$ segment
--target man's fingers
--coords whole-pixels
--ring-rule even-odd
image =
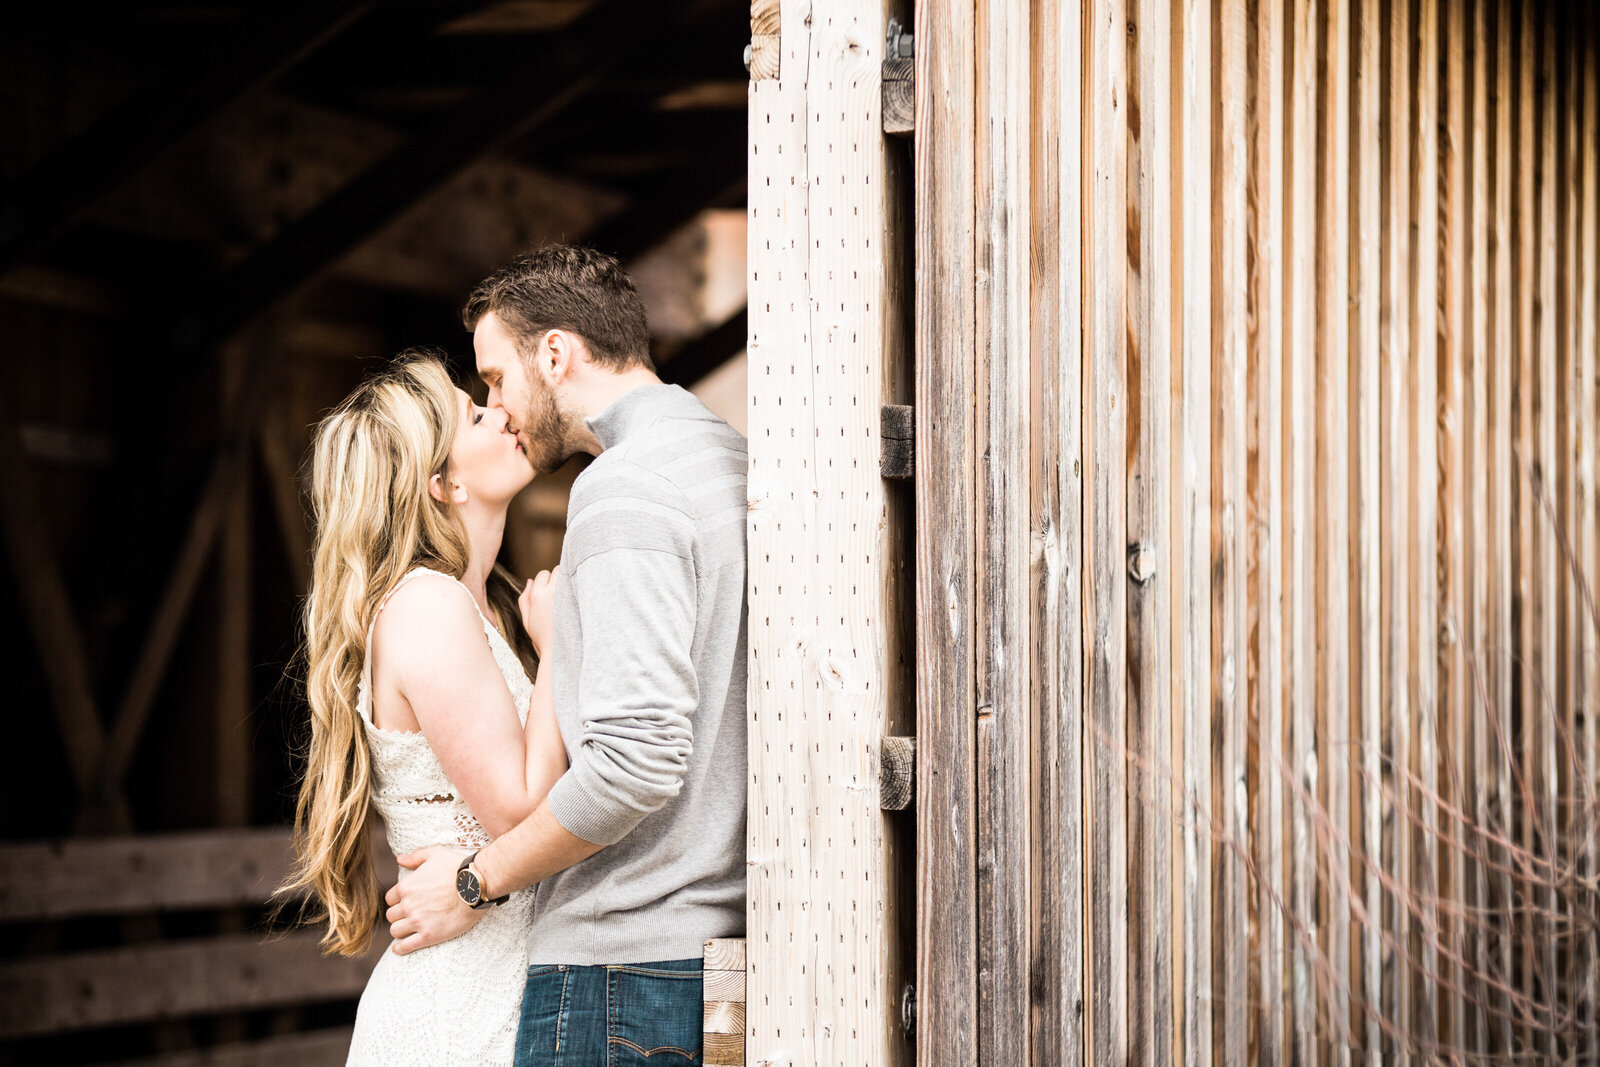
[[[385,914],[385,920],[391,924],[395,923],[406,915],[406,910],[401,906],[398,897],[393,896],[393,891],[391,891],[391,896],[385,899],[390,902],[392,906],[388,908]]]
[[[397,861],[398,865],[407,869],[414,870],[420,867],[426,857],[419,853],[410,853],[397,857]]]
[[[399,904],[402,898],[400,886],[397,884],[387,891],[385,898],[386,903],[392,906]]]
[[[392,939],[399,941],[420,931],[416,920],[407,917],[391,923],[390,931]]]
[[[422,947],[426,947],[420,933],[415,933],[406,938],[394,940],[391,950],[394,954],[404,956]]]

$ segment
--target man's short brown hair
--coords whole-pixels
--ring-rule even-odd
[[[463,322],[468,330],[474,330],[485,315],[493,313],[501,320],[524,356],[529,356],[544,334],[551,329],[563,329],[583,337],[594,363],[618,372],[640,366],[653,371],[645,309],[632,281],[615,258],[586,247],[552,244],[527,252],[491,275],[473,290],[462,311]]]

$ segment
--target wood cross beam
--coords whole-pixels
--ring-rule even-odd
[[[745,187],[747,164],[746,133],[744,124],[740,122],[735,138],[717,143],[705,153],[703,164],[678,175],[647,197],[638,200],[585,235],[583,243],[627,262],[660,243],[707,208],[737,195]]]
[[[689,388],[698,383],[747,347],[748,338],[748,308],[741,309],[723,323],[690,342],[670,359],[663,360],[659,369],[662,380]]]
[[[277,5],[264,5],[202,52],[205,60],[197,69],[156,79],[15,181],[0,204],[0,275],[40,252],[105,194],[114,189],[157,154],[236,101],[263,87],[358,19],[371,5],[370,0],[334,0],[299,3],[287,11]]]
[[[402,211],[490,152],[546,123],[594,87],[606,71],[653,47],[655,37],[638,31],[651,21],[652,6],[642,0],[615,0],[597,6],[566,29],[554,35],[524,63],[394,149],[275,238],[201,291],[174,325],[170,343],[193,360],[239,330],[259,312],[356,247]]]

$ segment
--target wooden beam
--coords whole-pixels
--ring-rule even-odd
[[[747,308],[742,308],[723,323],[690,342],[668,359],[662,360],[658,368],[664,381],[691,388],[720,368],[747,347],[750,320]]]
[[[745,144],[748,133],[741,128],[735,137],[708,145],[700,157],[700,165],[678,174],[653,189],[650,195],[639,200],[583,235],[584,244],[615,256],[626,263],[661,243],[707,208],[738,194],[745,187],[747,163]]]
[[[220,908],[265,902],[288,874],[292,861],[290,836],[284,828],[269,828],[0,844],[0,922],[31,922],[91,915],[124,915],[155,911]]]
[[[892,327],[904,314],[892,220],[897,189],[879,123],[877,74],[886,16],[878,0],[819,0],[783,8],[781,77],[753,81],[750,95],[749,332],[749,797],[746,1024],[750,1062],[907,1065],[913,1053],[900,1021],[908,968],[897,920],[903,888],[892,827],[877,794],[883,737],[905,733],[900,710],[911,702],[897,650],[909,644],[895,591],[908,533],[892,516],[897,487],[878,475],[880,413],[892,383],[904,377],[906,349]],[[742,312],[724,330],[727,356],[746,343]]]
[[[517,67],[397,147],[212,284],[199,289],[169,333],[170,342],[180,353],[199,354],[234,333],[254,315],[342,256],[406,208],[481,157],[545,123],[593,88],[605,73],[650,50],[658,34],[639,33],[640,26],[654,23],[654,8],[643,0],[610,0],[595,7]]]
[[[704,1063],[721,1067],[742,1067],[746,1062],[745,1050],[746,988],[746,941],[742,939],[715,939],[706,941],[704,953],[704,1006],[703,1011]]]
[[[205,1048],[173,1052],[103,1064],[98,1067],[279,1067],[284,1064],[292,1064],[296,1067],[342,1067],[346,1062],[353,1032],[353,1026],[340,1026],[289,1034],[258,1040],[221,1044]]]
[[[159,943],[0,963],[0,1038],[17,1039],[83,1029],[298,1004],[355,999],[365,986],[371,970],[389,945],[381,930],[369,954],[356,958],[323,955],[317,933],[296,933],[264,940],[258,935]]]
[[[93,786],[100,801],[113,804],[120,792],[191,605],[237,488],[246,459],[245,444],[235,438],[226,442],[215,463],[175,558],[176,563],[150,622],[131,678],[116,712]]]
[[[0,468],[7,472],[0,494],[0,527],[27,618],[27,624],[49,687],[57,723],[70,771],[80,793],[87,793],[94,785],[104,745],[104,730],[90,684],[90,673],[82,638],[53,546],[40,520],[44,513],[9,413],[0,412]]]
[[[261,88],[355,22],[373,5],[367,0],[338,0],[330,3],[300,2],[288,9],[275,5],[255,10],[208,47],[196,52],[202,58],[195,69],[159,77],[95,122],[11,185],[0,208],[0,275],[39,252],[106,193],[112,191],[158,153],[241,98]]]

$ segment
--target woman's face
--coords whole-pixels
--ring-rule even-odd
[[[503,505],[531,482],[533,473],[517,437],[507,431],[507,418],[503,410],[477,406],[466,392],[456,389],[460,417],[450,456],[451,469],[450,480],[467,491],[467,499],[493,505]]]

